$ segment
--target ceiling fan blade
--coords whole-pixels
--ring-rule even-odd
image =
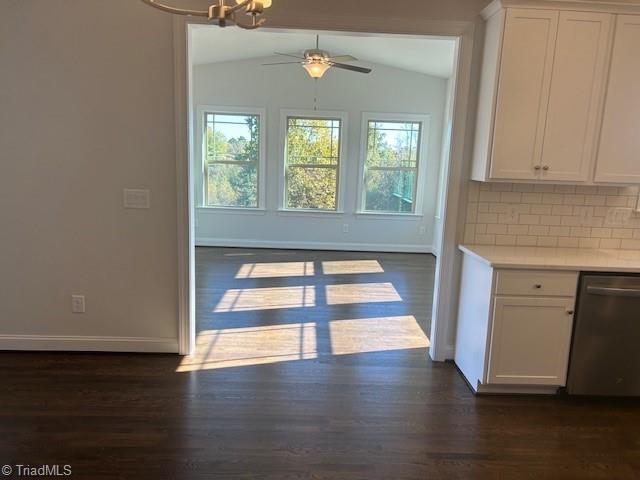
[[[266,66],[281,65],[298,64],[298,65],[302,63],[303,62],[296,61],[292,61],[294,62],[284,62],[268,63],[262,64],[262,66]]]
[[[290,54],[278,52],[274,52],[275,55],[285,56],[295,58],[302,60],[305,60],[305,58],[295,54]]]
[[[336,68],[343,69],[360,73],[368,74],[372,72],[372,69],[361,67],[345,64],[333,62],[329,62],[331,66]]]
[[[328,59],[329,61],[338,62],[348,62],[355,61],[359,60],[355,57],[350,55],[341,55],[337,56],[333,56]]]

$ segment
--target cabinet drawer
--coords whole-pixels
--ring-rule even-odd
[[[577,289],[578,277],[578,272],[555,272],[528,270],[501,270],[497,272],[496,289],[496,295],[540,296],[551,297],[575,297]]]

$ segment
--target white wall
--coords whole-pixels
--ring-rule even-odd
[[[168,16],[155,14],[140,2],[128,0],[91,1],[85,0],[4,0],[0,16],[0,273],[0,348],[33,348],[161,350],[177,351],[177,277],[175,147],[173,83],[172,19]],[[124,210],[122,201],[124,187],[149,188],[152,192],[151,210]],[[87,310],[84,315],[71,314],[70,295],[86,294]]]
[[[194,112],[202,105],[259,107],[267,110],[266,212],[251,214],[205,208],[197,209],[196,237],[198,245],[213,245],[356,249],[398,251],[432,251],[441,157],[442,128],[447,92],[447,80],[439,78],[380,65],[369,65],[374,71],[368,76],[332,69],[318,82],[318,106],[319,110],[342,111],[348,114],[346,143],[345,174],[341,181],[344,188],[344,214],[326,213],[278,212],[278,202],[282,157],[281,109],[313,110],[315,83],[300,66],[292,65],[265,67],[263,63],[282,60],[282,56],[259,59],[194,66],[193,85]],[[425,114],[430,116],[427,157],[421,159],[420,168],[425,169],[423,216],[385,216],[357,215],[357,189],[361,152],[362,112]],[[196,179],[199,187],[202,181],[199,150],[194,170],[200,174]],[[343,233],[343,224],[349,224],[349,233]]]

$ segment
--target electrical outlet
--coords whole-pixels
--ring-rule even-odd
[[[630,223],[633,212],[633,208],[618,207],[614,207],[609,209],[605,218],[605,226],[618,227],[626,226]]]
[[[579,207],[578,213],[580,220],[580,226],[591,226],[593,222],[594,214],[595,210],[594,207]]]
[[[72,295],[71,299],[72,313],[85,313],[86,309],[85,300],[85,296],[81,295]]]
[[[517,223],[519,219],[519,212],[517,207],[516,206],[512,206],[508,212],[509,218],[511,222]]]
[[[425,226],[421,226],[419,229],[420,236],[421,235],[425,235],[426,233],[426,228]]]
[[[349,233],[349,224],[343,224],[342,232],[346,234],[347,233]]]

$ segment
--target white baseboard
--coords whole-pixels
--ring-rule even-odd
[[[440,349],[441,354],[436,358],[433,357],[431,349],[429,352],[429,355],[432,361],[437,362],[445,362],[449,361],[454,360],[455,356],[455,347],[452,345],[447,345]]]
[[[288,241],[277,241],[242,239],[227,239],[203,237],[197,237],[195,246],[210,247],[264,248],[281,249],[316,250],[349,251],[383,252],[402,253],[426,253],[435,254],[434,249],[432,245],[405,245],[387,244],[320,242]]]
[[[178,340],[173,338],[133,337],[72,336],[28,335],[0,335],[0,350],[25,351],[76,351],[99,352],[121,352],[144,353],[179,353]]]
[[[560,387],[556,386],[537,386],[515,385],[487,385],[479,384],[475,390],[476,393],[481,394],[506,394],[541,395],[556,395]]]

